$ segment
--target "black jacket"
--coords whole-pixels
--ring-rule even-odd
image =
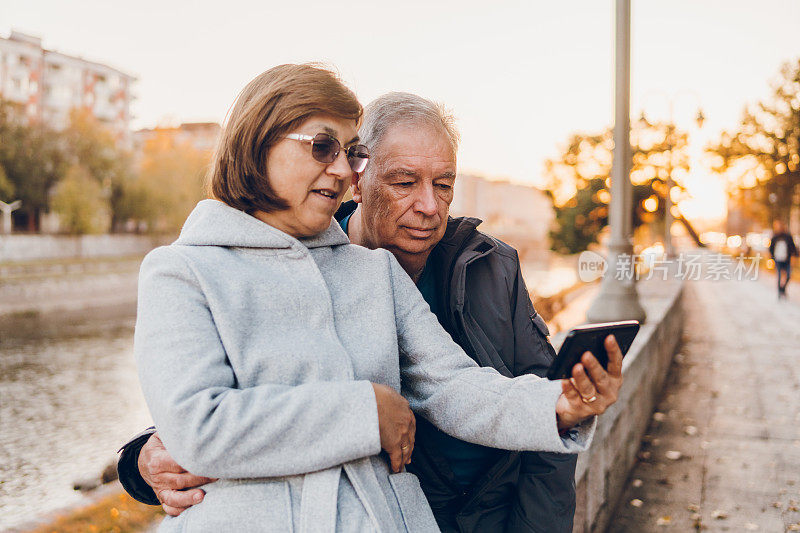
[[[794,241],[792,236],[787,232],[783,232],[774,235],[770,242],[769,249],[770,255],[774,258],[775,245],[778,241],[782,240],[786,242],[788,255],[786,262],[790,262],[792,257],[798,256],[798,252]]]
[[[504,243],[476,230],[480,220],[472,218],[450,219],[444,237],[431,253],[430,261],[435,261],[439,321],[455,340],[479,365],[492,367],[509,377],[529,373],[543,375],[556,354],[547,338],[547,325],[534,309],[523,280],[516,251]],[[574,478],[577,455],[498,451],[494,462],[469,490],[463,491],[457,483],[446,460],[437,449],[439,440],[431,438],[431,432],[440,431],[418,416],[415,448],[409,470],[416,474],[443,531],[479,532],[571,532],[575,506],[575,487]],[[123,447],[118,466],[120,482],[136,500],[155,505],[159,503],[152,490],[141,478],[137,464],[139,452],[153,430],[139,435]],[[355,210],[356,205],[353,201],[342,204],[335,218],[340,220]]]
[[[480,365],[494,368],[509,377],[532,373],[543,376],[556,353],[547,338],[549,332],[544,321],[534,309],[522,276],[517,252],[510,246],[477,230],[480,220],[473,218],[451,218],[444,236],[431,253],[436,278],[438,319],[455,341]],[[440,431],[418,416],[414,455],[408,469],[417,475],[442,531],[481,532],[571,532],[575,507],[575,486],[574,479],[577,455],[567,454],[498,451],[494,462],[469,490],[463,491],[457,483],[446,460],[437,449],[440,440],[432,437],[432,432]],[[339,221],[356,209],[355,202],[346,202],[335,215]]]

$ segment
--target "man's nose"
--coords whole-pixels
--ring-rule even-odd
[[[434,216],[437,212],[437,208],[436,197],[432,185],[423,185],[419,190],[415,202],[414,207],[416,211],[427,216]]]

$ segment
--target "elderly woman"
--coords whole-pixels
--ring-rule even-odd
[[[165,447],[189,472],[215,478],[201,504],[163,522],[161,531],[436,531],[436,524],[415,476],[402,470],[413,450],[414,418],[409,406],[444,431],[463,440],[494,447],[575,453],[585,448],[593,429],[591,415],[601,413],[608,401],[585,404],[570,382],[552,382],[532,376],[509,379],[473,363],[443,330],[414,285],[390,252],[353,246],[332,217],[355,173],[363,170],[370,155],[356,135],[362,106],[331,72],[308,65],[282,65],[261,74],[244,89],[233,108],[215,154],[211,174],[212,200],[201,201],[187,220],[177,242],[151,252],[142,264],[135,348],[142,388]],[[576,385],[585,387],[590,378],[582,372]],[[612,349],[615,365],[621,356]]]

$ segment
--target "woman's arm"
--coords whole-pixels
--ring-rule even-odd
[[[170,248],[161,248],[149,253],[141,266],[137,322],[135,334],[135,352],[143,392],[163,442],[178,463],[193,474],[221,478],[283,476],[315,471],[378,453],[381,448],[376,401],[372,385],[369,381],[315,382],[297,386],[267,385],[238,390],[234,372],[227,358],[205,298],[192,271],[178,252]]]
[[[586,449],[594,430],[593,419],[577,426],[561,437],[557,428],[556,405],[562,390],[562,383],[529,375],[508,379],[490,368],[480,367],[466,355],[441,327],[415,286],[391,254],[387,253],[392,278],[398,338],[400,346],[403,395],[408,399],[413,410],[450,435],[474,443],[503,449],[532,450],[573,453]]]

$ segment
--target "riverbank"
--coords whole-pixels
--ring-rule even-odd
[[[104,258],[72,258],[0,263],[0,317],[14,316],[27,317],[42,313],[70,311],[135,304],[138,272],[144,254]]]
[[[73,508],[53,512],[32,522],[7,530],[6,533],[85,533],[89,532],[144,533],[152,532],[154,525],[165,515],[161,507],[144,505],[136,501],[125,493],[119,483],[115,482],[99,489],[87,496],[87,502],[77,510]]]
[[[29,234],[13,234],[11,235],[0,235],[0,263],[52,260],[57,261],[77,259],[107,258],[146,254],[150,249],[174,241],[175,235],[159,236],[127,234],[111,234],[72,236],[64,235]]]

